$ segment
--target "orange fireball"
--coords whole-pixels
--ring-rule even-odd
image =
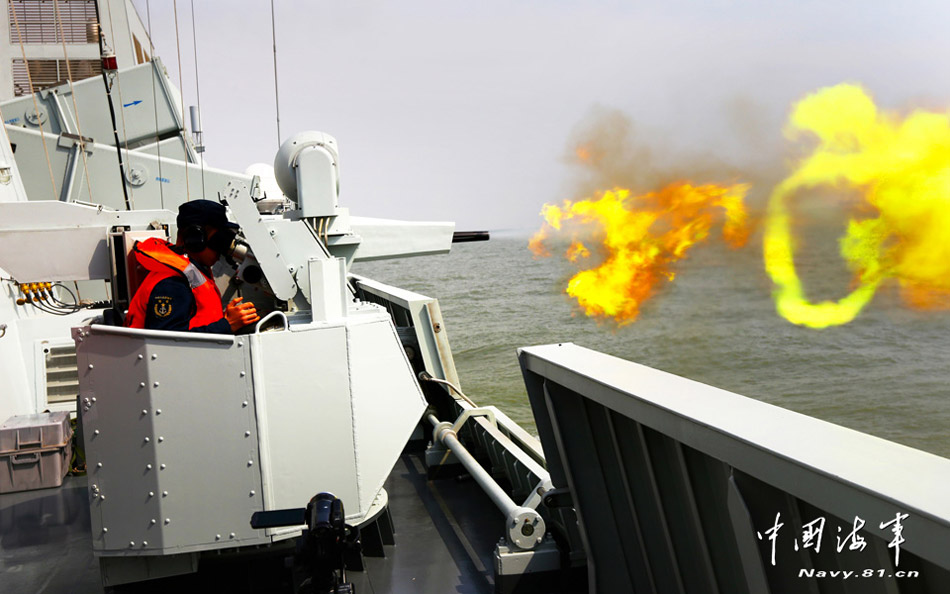
[[[594,234],[601,244],[596,250],[604,255],[602,263],[596,267],[580,271],[569,280],[566,292],[577,300],[588,316],[616,321],[621,327],[638,319],[641,305],[655,293],[661,281],[673,281],[673,264],[684,257],[692,246],[707,239],[714,224],[722,220],[723,238],[734,248],[743,245],[748,237],[748,217],[743,202],[748,186],[743,184],[724,186],[710,184],[697,186],[683,182],[669,185],[658,191],[632,197],[629,190],[619,188],[605,192],[592,199],[565,202],[560,206],[546,204],[541,211],[546,223],[531,240],[529,246],[537,256],[550,256],[545,243],[552,231],[563,232],[569,223],[573,231],[572,243],[565,256],[572,262],[591,257],[591,250],[577,239],[578,231],[584,225],[598,225]]]

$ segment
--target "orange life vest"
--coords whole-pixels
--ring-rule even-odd
[[[149,274],[137,290],[130,303],[125,326],[133,328],[144,328],[148,303],[153,289],[162,280],[172,277],[180,277],[188,282],[196,301],[196,310],[189,323],[189,329],[208,325],[223,319],[222,298],[213,280],[209,278],[184,256],[172,251],[168,242],[157,237],[135,242],[133,249],[138,263],[148,270]]]

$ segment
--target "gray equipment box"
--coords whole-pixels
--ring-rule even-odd
[[[0,428],[0,493],[23,491],[60,486],[68,469],[72,453],[71,430],[68,412],[54,412],[10,417]]]

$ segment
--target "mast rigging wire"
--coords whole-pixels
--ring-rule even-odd
[[[80,138],[78,144],[83,164],[83,168],[90,202],[94,201],[91,188],[91,182],[88,169],[87,162],[86,148],[85,144],[86,140],[81,131],[80,116],[78,105],[76,100],[71,69],[62,22],[61,14],[59,8],[59,0],[53,1],[55,19],[56,19],[59,29],[67,72],[67,78],[75,116],[77,132]]]
[[[37,124],[40,130],[40,136],[49,171],[52,190],[52,196],[57,197],[56,183],[46,142],[38,104],[27,58],[20,28],[16,9],[11,1],[10,7],[13,17],[25,70],[27,75],[27,79],[34,107],[34,112],[37,118]]]
[[[276,31],[275,24],[275,15],[274,0],[271,0],[272,34],[274,70],[275,92],[276,128],[277,126],[277,146],[279,151],[281,140],[280,129],[279,106],[278,78],[277,65]]]
[[[154,74],[152,78],[153,104],[153,111],[155,119],[155,135],[154,135],[156,146],[159,178],[163,178],[162,171],[161,146],[158,131],[159,126],[157,100],[157,92]],[[148,29],[149,44],[151,52],[151,59],[154,60],[155,56],[155,48],[152,39],[152,34],[150,12],[150,1],[146,0],[147,25]],[[160,202],[161,208],[164,209],[164,199],[163,184],[159,182]]]
[[[125,113],[124,104],[121,87],[121,78],[116,74],[114,78],[119,97],[119,102],[124,108],[120,111],[126,157],[130,171],[131,169],[131,162],[129,158],[128,136],[124,114]],[[127,187],[127,208],[134,209],[134,188]],[[110,5],[108,12],[111,38],[115,44],[114,24]],[[100,53],[102,53],[104,43],[102,39],[101,19],[99,15],[99,9],[98,2],[96,2],[96,13],[100,28]],[[110,87],[104,76],[104,81],[107,85],[107,92],[111,108],[111,101]],[[123,168],[122,177],[123,188],[131,185],[125,183],[125,173]],[[130,37],[132,36],[131,27],[128,20],[126,20],[127,27]],[[121,154],[119,151],[120,168],[123,167]],[[116,136],[117,153],[119,150],[119,142]],[[113,125],[116,126],[113,118]],[[114,119],[114,107],[113,109],[113,117]]]
[[[101,70],[107,101],[109,108],[119,168],[120,181],[127,210],[132,210],[132,204],[125,178],[125,167],[123,163],[121,148],[117,130],[114,104],[111,93],[111,84],[106,69],[102,68]],[[100,56],[105,56],[105,45],[98,3],[95,3],[97,34],[100,52]],[[124,114],[123,117],[123,132],[127,139],[127,136],[124,125]],[[111,21],[111,5],[109,11],[110,23]],[[113,44],[115,38],[113,32]]]
[[[173,6],[175,22],[176,45],[178,61],[179,79],[179,87],[181,90],[181,118],[183,132],[185,129],[184,93],[181,60],[181,56],[179,36],[179,27],[177,11],[177,0],[173,0]],[[186,189],[186,200],[190,202],[190,187],[188,167],[187,161],[184,168],[185,169]]]
[[[199,78],[198,65],[197,46],[196,25],[194,13],[194,0],[191,0],[191,14],[192,20],[193,42],[194,54],[195,76],[196,94],[199,117],[199,126],[200,128],[201,107]],[[205,186],[204,165],[204,159],[202,154],[198,155],[201,169],[202,191],[202,196],[206,194]]]

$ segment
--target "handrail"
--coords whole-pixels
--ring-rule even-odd
[[[97,324],[88,325],[89,333],[100,334],[108,334],[132,337],[147,338],[156,338],[166,340],[219,343],[220,344],[232,344],[236,338],[232,335],[215,334],[196,332],[188,332],[130,328]],[[75,328],[80,339],[83,335],[83,328]]]
[[[554,487],[571,489],[588,554],[593,560],[592,591],[639,591],[652,583],[658,591],[704,590],[702,584],[718,583],[720,592],[808,591],[816,570],[862,568],[895,579],[908,569],[941,576],[950,569],[950,460],[567,343],[519,349],[519,356]],[[842,553],[841,566],[827,567],[835,554],[836,538],[844,540],[857,524],[856,535],[867,543],[868,553]],[[819,518],[827,519],[820,558],[812,548],[799,547],[805,525]],[[894,518],[900,516],[903,540],[896,544]]]
[[[261,329],[265,322],[274,317],[279,316],[283,318],[284,331],[287,331],[289,328],[289,321],[287,317],[283,312],[275,310],[266,315],[260,320],[256,323],[254,334],[259,334]]]

